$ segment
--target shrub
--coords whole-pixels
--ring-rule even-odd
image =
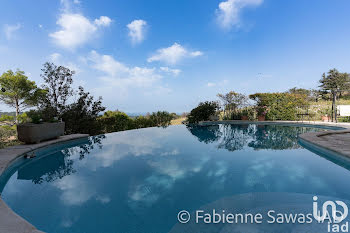
[[[297,115],[297,108],[307,105],[307,101],[298,95],[287,93],[255,93],[257,94],[250,95],[249,98],[257,102],[257,108],[265,111],[267,109],[269,110],[266,113],[266,120],[296,120]],[[265,110],[263,108],[267,108]]]
[[[101,97],[96,101],[89,93],[84,91],[83,87],[79,87],[79,94],[78,92],[79,97],[77,101],[67,106],[66,107],[62,115],[62,119],[66,124],[65,131],[66,129],[66,134],[81,133],[86,133],[91,135],[95,135],[100,133],[101,127],[97,119],[100,113],[106,109],[102,105]]]
[[[41,123],[42,121],[42,112],[38,110],[29,110],[31,111],[27,112],[27,116],[30,118],[32,123],[37,124]]]
[[[197,123],[200,121],[204,121],[209,120],[209,118],[210,116],[215,114],[219,107],[218,103],[214,101],[208,102],[210,101],[205,101],[207,102],[201,102],[196,108],[192,109],[188,117],[189,124],[190,123]]]
[[[16,140],[12,140],[11,137],[12,137],[16,138],[16,125],[11,126],[7,125],[3,125],[5,126],[0,126],[0,149],[10,146],[18,144],[18,141]]]
[[[133,121],[133,128],[143,128],[152,127],[153,125],[153,123],[149,117],[140,116],[136,117]]]
[[[106,111],[103,116],[98,118],[98,120],[100,123],[102,127],[102,131],[105,133],[115,132],[120,131],[127,130],[133,128],[133,121],[128,115],[123,112],[117,111]]]
[[[170,124],[172,119],[174,119],[174,115],[170,114],[169,112],[163,111],[159,111],[157,112],[153,112],[149,117],[149,118],[151,121],[153,126],[163,126],[163,127],[171,125]]]

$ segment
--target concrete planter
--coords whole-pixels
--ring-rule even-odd
[[[46,140],[58,138],[60,136],[64,135],[65,123],[63,122],[58,122],[56,123],[46,123],[36,124],[30,123],[22,124],[17,126],[17,130],[18,138],[19,140],[28,144],[38,143]]]

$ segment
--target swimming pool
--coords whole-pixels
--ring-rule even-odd
[[[39,150],[36,158],[28,160],[23,159],[14,163],[0,178],[0,189],[3,200],[17,213],[39,229],[48,232],[120,232],[124,233],[143,232],[147,233],[170,232],[213,232],[237,232],[227,230],[225,224],[207,225],[195,224],[189,225],[178,223],[178,213],[186,209],[189,213],[201,209],[214,209],[231,208],[238,210],[249,206],[249,210],[260,210],[269,205],[289,204],[288,210],[298,205],[307,208],[312,207],[312,197],[316,195],[326,200],[330,197],[350,201],[350,174],[348,163],[336,163],[326,155],[318,154],[302,147],[298,140],[298,134],[326,129],[321,128],[294,126],[245,124],[240,125],[220,124],[207,126],[173,126],[166,128],[151,128],[127,131],[92,137]]]

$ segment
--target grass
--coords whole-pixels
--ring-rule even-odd
[[[186,120],[186,117],[180,117],[182,118],[178,118],[171,121],[171,125],[181,125],[184,120]]]

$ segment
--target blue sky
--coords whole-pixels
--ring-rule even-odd
[[[95,96],[102,96],[104,105],[111,110],[118,109],[127,112],[149,112],[160,110],[175,112],[189,111],[201,101],[216,99],[216,94],[232,90],[247,94],[262,92],[284,91],[295,86],[306,88],[316,88],[322,73],[332,68],[336,68],[343,72],[350,72],[350,31],[348,14],[350,10],[350,2],[346,0],[290,0],[286,1],[274,0],[124,0],[95,1],[81,0],[3,0],[1,4],[0,25],[0,74],[9,69],[22,69],[33,80],[41,84],[40,74],[43,62],[49,61],[69,67],[77,72],[74,78],[75,86],[82,85]],[[0,109],[5,112],[10,109],[1,103]]]

